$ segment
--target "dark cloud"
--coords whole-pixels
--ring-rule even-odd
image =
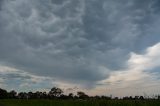
[[[2,8],[3,0],[0,0],[0,11]]]
[[[125,64],[131,51],[140,52],[145,47],[159,41],[158,35],[154,28],[158,25],[152,20],[155,19],[155,14],[159,16],[157,2],[150,0],[120,0],[122,1],[104,0],[99,1],[93,0],[88,1],[86,0],[66,0],[68,1],[60,0],[35,0],[33,1],[29,0],[27,1],[21,0],[8,1],[0,2],[0,8],[3,4],[3,10],[0,11],[0,60],[7,65],[38,75],[48,76],[60,79],[76,82],[91,82],[91,84],[109,77],[110,72],[125,67]],[[150,41],[151,34],[155,36]],[[154,29],[150,29],[151,26]]]
[[[61,4],[66,0],[51,0],[52,3],[57,4]]]

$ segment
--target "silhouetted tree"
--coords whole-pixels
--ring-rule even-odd
[[[89,96],[84,93],[85,92],[78,91],[80,92],[77,92],[78,97],[81,99],[85,99],[89,97]]]
[[[139,97],[140,100],[144,100],[144,97],[142,96]]]
[[[135,96],[134,99],[137,100],[139,99],[139,96]]]
[[[48,95],[52,98],[56,97],[60,97],[60,95],[64,92],[59,88],[53,87],[51,90],[51,92],[50,90]]]
[[[21,99],[28,99],[29,97],[27,93],[25,92],[22,92],[18,93],[18,98]]]
[[[160,100],[160,95],[158,95],[158,99]]]
[[[31,92],[27,92],[29,93],[27,94],[29,99],[35,99],[36,97],[34,93],[30,91]]]
[[[74,96],[73,93],[69,93],[68,95],[64,95],[62,89],[55,87],[53,87],[48,93],[44,92],[42,92],[38,91],[33,93],[34,92],[27,92],[29,93],[23,92],[18,93],[18,94],[17,96],[17,92],[13,90],[9,92],[8,93],[5,89],[1,89],[0,87],[0,99],[9,99],[7,98],[12,99],[13,97],[13,99],[17,98],[22,99],[45,99],[49,98],[64,99],[77,99],[81,100],[81,99],[85,100],[85,99],[89,100],[87,99],[94,100],[107,100],[114,99],[116,100],[121,98],[115,97],[115,98],[104,96],[89,96],[84,92],[80,91],[76,93],[78,94]],[[133,100],[137,101],[142,100],[151,100],[160,99],[160,95],[153,95],[152,97],[148,98],[146,98],[142,96],[134,96],[136,97],[129,96],[123,97],[123,100]]]
[[[110,100],[111,98],[112,97],[105,96],[101,96],[101,100],[102,99]]]
[[[43,92],[42,94],[42,98],[46,99],[47,97],[48,99],[48,96],[46,92]]]
[[[120,99],[118,97],[114,97],[115,101],[116,100]]]
[[[8,96],[8,94],[6,90],[0,88],[0,99],[6,99]]]
[[[61,94],[59,98],[62,99],[69,99],[69,97],[67,95]]]
[[[68,96],[70,99],[73,99],[73,95],[74,97],[73,93],[69,93]]]
[[[93,99],[101,99],[101,97],[97,95],[93,97],[95,98]]]
[[[17,92],[13,90],[8,93],[9,98],[13,98],[12,99],[17,97]]]

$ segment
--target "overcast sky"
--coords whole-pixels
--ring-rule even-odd
[[[91,95],[108,95],[112,94],[116,96],[129,95],[135,95],[144,94],[148,95],[160,93],[160,12],[160,0],[0,0],[0,87],[9,90],[14,89],[19,91],[42,90],[47,90],[55,86],[60,87],[67,92],[75,92],[81,89]]]

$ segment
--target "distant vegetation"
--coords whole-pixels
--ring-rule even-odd
[[[116,97],[112,98],[113,97],[103,96],[89,96],[85,93],[81,91],[77,92],[76,96],[72,93],[67,94],[69,95],[64,95],[62,89],[55,87],[54,87],[48,92],[39,92],[41,91],[33,92],[21,92],[17,93],[17,92],[13,90],[9,92],[3,89],[0,89],[0,106],[160,106],[160,96],[158,95],[151,98],[149,97],[140,96],[136,96],[132,97],[132,96],[120,98]]]
[[[151,97],[137,96],[133,96],[135,97],[129,96],[129,97],[127,96],[122,98],[114,97],[113,98],[108,96],[88,96],[85,92],[79,91],[78,90],[77,95],[72,94],[74,93],[70,93],[67,95],[63,94],[63,90],[59,88],[55,87],[54,87],[48,92],[42,92],[38,91],[34,92],[21,92],[17,93],[17,92],[13,90],[9,92],[7,90],[3,89],[0,88],[0,99],[54,99],[58,100],[56,99],[64,100],[69,99],[69,100],[73,99],[77,100],[75,99],[82,100],[90,100],[94,99],[99,100],[112,100],[110,99],[119,100],[117,99],[126,100],[160,100],[160,95],[156,95],[156,96],[149,98]]]

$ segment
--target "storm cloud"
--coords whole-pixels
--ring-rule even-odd
[[[8,67],[13,67],[18,70],[37,76],[49,77],[56,80],[65,81],[69,83],[77,83],[92,86],[96,86],[97,82],[110,78],[113,72],[124,70],[128,67],[128,61],[131,57],[130,52],[139,53],[143,53],[145,49],[158,43],[160,39],[159,32],[160,34],[159,27],[160,21],[159,4],[160,4],[158,0],[119,0],[64,0],[0,0],[0,65]],[[8,75],[11,77],[21,77],[18,75]],[[23,77],[24,79],[28,79],[28,77]]]

